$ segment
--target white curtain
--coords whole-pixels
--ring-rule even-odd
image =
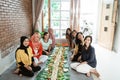
[[[35,12],[35,20],[33,29],[36,30],[38,30],[39,25],[40,21],[39,23],[40,19],[40,18],[42,11],[44,3],[44,0],[32,0],[36,2],[34,3],[35,7],[34,6],[35,11],[34,14]]]
[[[77,30],[78,31],[80,27],[80,23],[79,25],[80,19],[80,0],[71,0],[71,21],[70,26],[71,24],[70,28],[71,26],[72,30]]]

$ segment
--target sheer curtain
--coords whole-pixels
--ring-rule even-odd
[[[35,18],[34,16],[34,21],[33,30],[38,30],[39,25],[40,17],[41,16],[44,3],[44,0],[33,0],[34,2],[33,7],[34,5],[34,11],[36,12],[32,12],[36,14],[34,14]]]
[[[71,0],[71,16],[70,20],[71,18],[70,25],[70,26],[72,30],[76,30],[79,31],[80,25],[79,20],[80,22],[80,0]]]

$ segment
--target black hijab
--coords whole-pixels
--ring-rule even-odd
[[[27,47],[23,45],[24,40],[29,38],[25,36],[22,36],[20,39],[20,46],[17,48],[16,53],[18,49],[20,49],[24,50],[27,55],[28,53],[27,48],[30,46],[27,46]]]

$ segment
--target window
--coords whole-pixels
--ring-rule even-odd
[[[67,28],[70,27],[69,24],[70,20],[69,22],[70,18],[70,0],[51,0],[51,26],[54,30],[55,32],[54,33],[56,34],[56,38],[58,39],[65,38],[65,33]]]
[[[65,33],[67,28],[70,27],[70,22],[69,24],[70,20],[70,4],[71,0],[49,0],[51,1],[50,4],[50,10],[51,8],[50,12],[51,10],[50,15],[51,13],[50,17],[51,21],[51,25],[50,25],[54,30],[54,32],[56,39],[60,39],[63,38],[61,39],[65,38]],[[45,14],[44,19],[44,29],[47,30],[48,28],[48,0],[45,0],[44,7],[44,16]]]

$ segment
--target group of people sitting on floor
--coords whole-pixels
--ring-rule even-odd
[[[70,67],[78,72],[86,74],[88,77],[92,74],[91,73],[95,74],[98,78],[100,75],[95,68],[96,68],[97,63],[96,58],[95,51],[94,47],[91,46],[92,40],[92,36],[85,36],[85,39],[84,36],[82,33],[83,32],[78,32],[75,30],[72,31],[70,28],[67,28],[66,33],[66,38],[69,45],[70,50],[72,54],[71,53],[70,59],[72,62],[70,65]]]
[[[44,32],[42,39],[41,36],[39,32],[37,31],[35,31],[33,35],[29,38],[25,36],[22,36],[20,39],[20,46],[17,48],[15,56],[17,67],[17,69],[13,72],[15,73],[20,75],[20,76],[24,75],[25,76],[31,77],[34,76],[34,72],[39,71],[41,69],[40,64],[45,62],[48,58],[48,55],[50,55],[50,51],[55,47],[55,37],[53,33],[53,29],[51,27],[50,29],[49,27],[48,32]]]
[[[55,48],[55,37],[53,33],[53,29],[49,27],[48,32],[44,32],[43,36],[41,37],[40,33],[37,31],[35,31],[33,35],[29,38],[25,36],[22,36],[20,40],[20,46],[17,48],[15,56],[17,67],[17,69],[13,72],[19,74],[20,76],[24,75],[25,76],[31,77],[34,76],[34,72],[39,71],[41,69],[40,64],[44,63],[48,58],[48,55],[50,55],[50,51]],[[97,63],[95,54],[95,50],[94,47],[91,46],[92,41],[92,37],[90,36],[86,36],[84,39],[84,34],[83,36],[82,32],[78,32],[75,30],[72,31],[69,27],[66,31],[66,38],[69,45],[69,47],[72,53],[70,57],[70,59],[72,62],[70,65],[70,67],[78,72],[86,74],[89,77],[91,74],[92,73],[96,75],[98,77],[100,76],[96,69],[95,70]]]

